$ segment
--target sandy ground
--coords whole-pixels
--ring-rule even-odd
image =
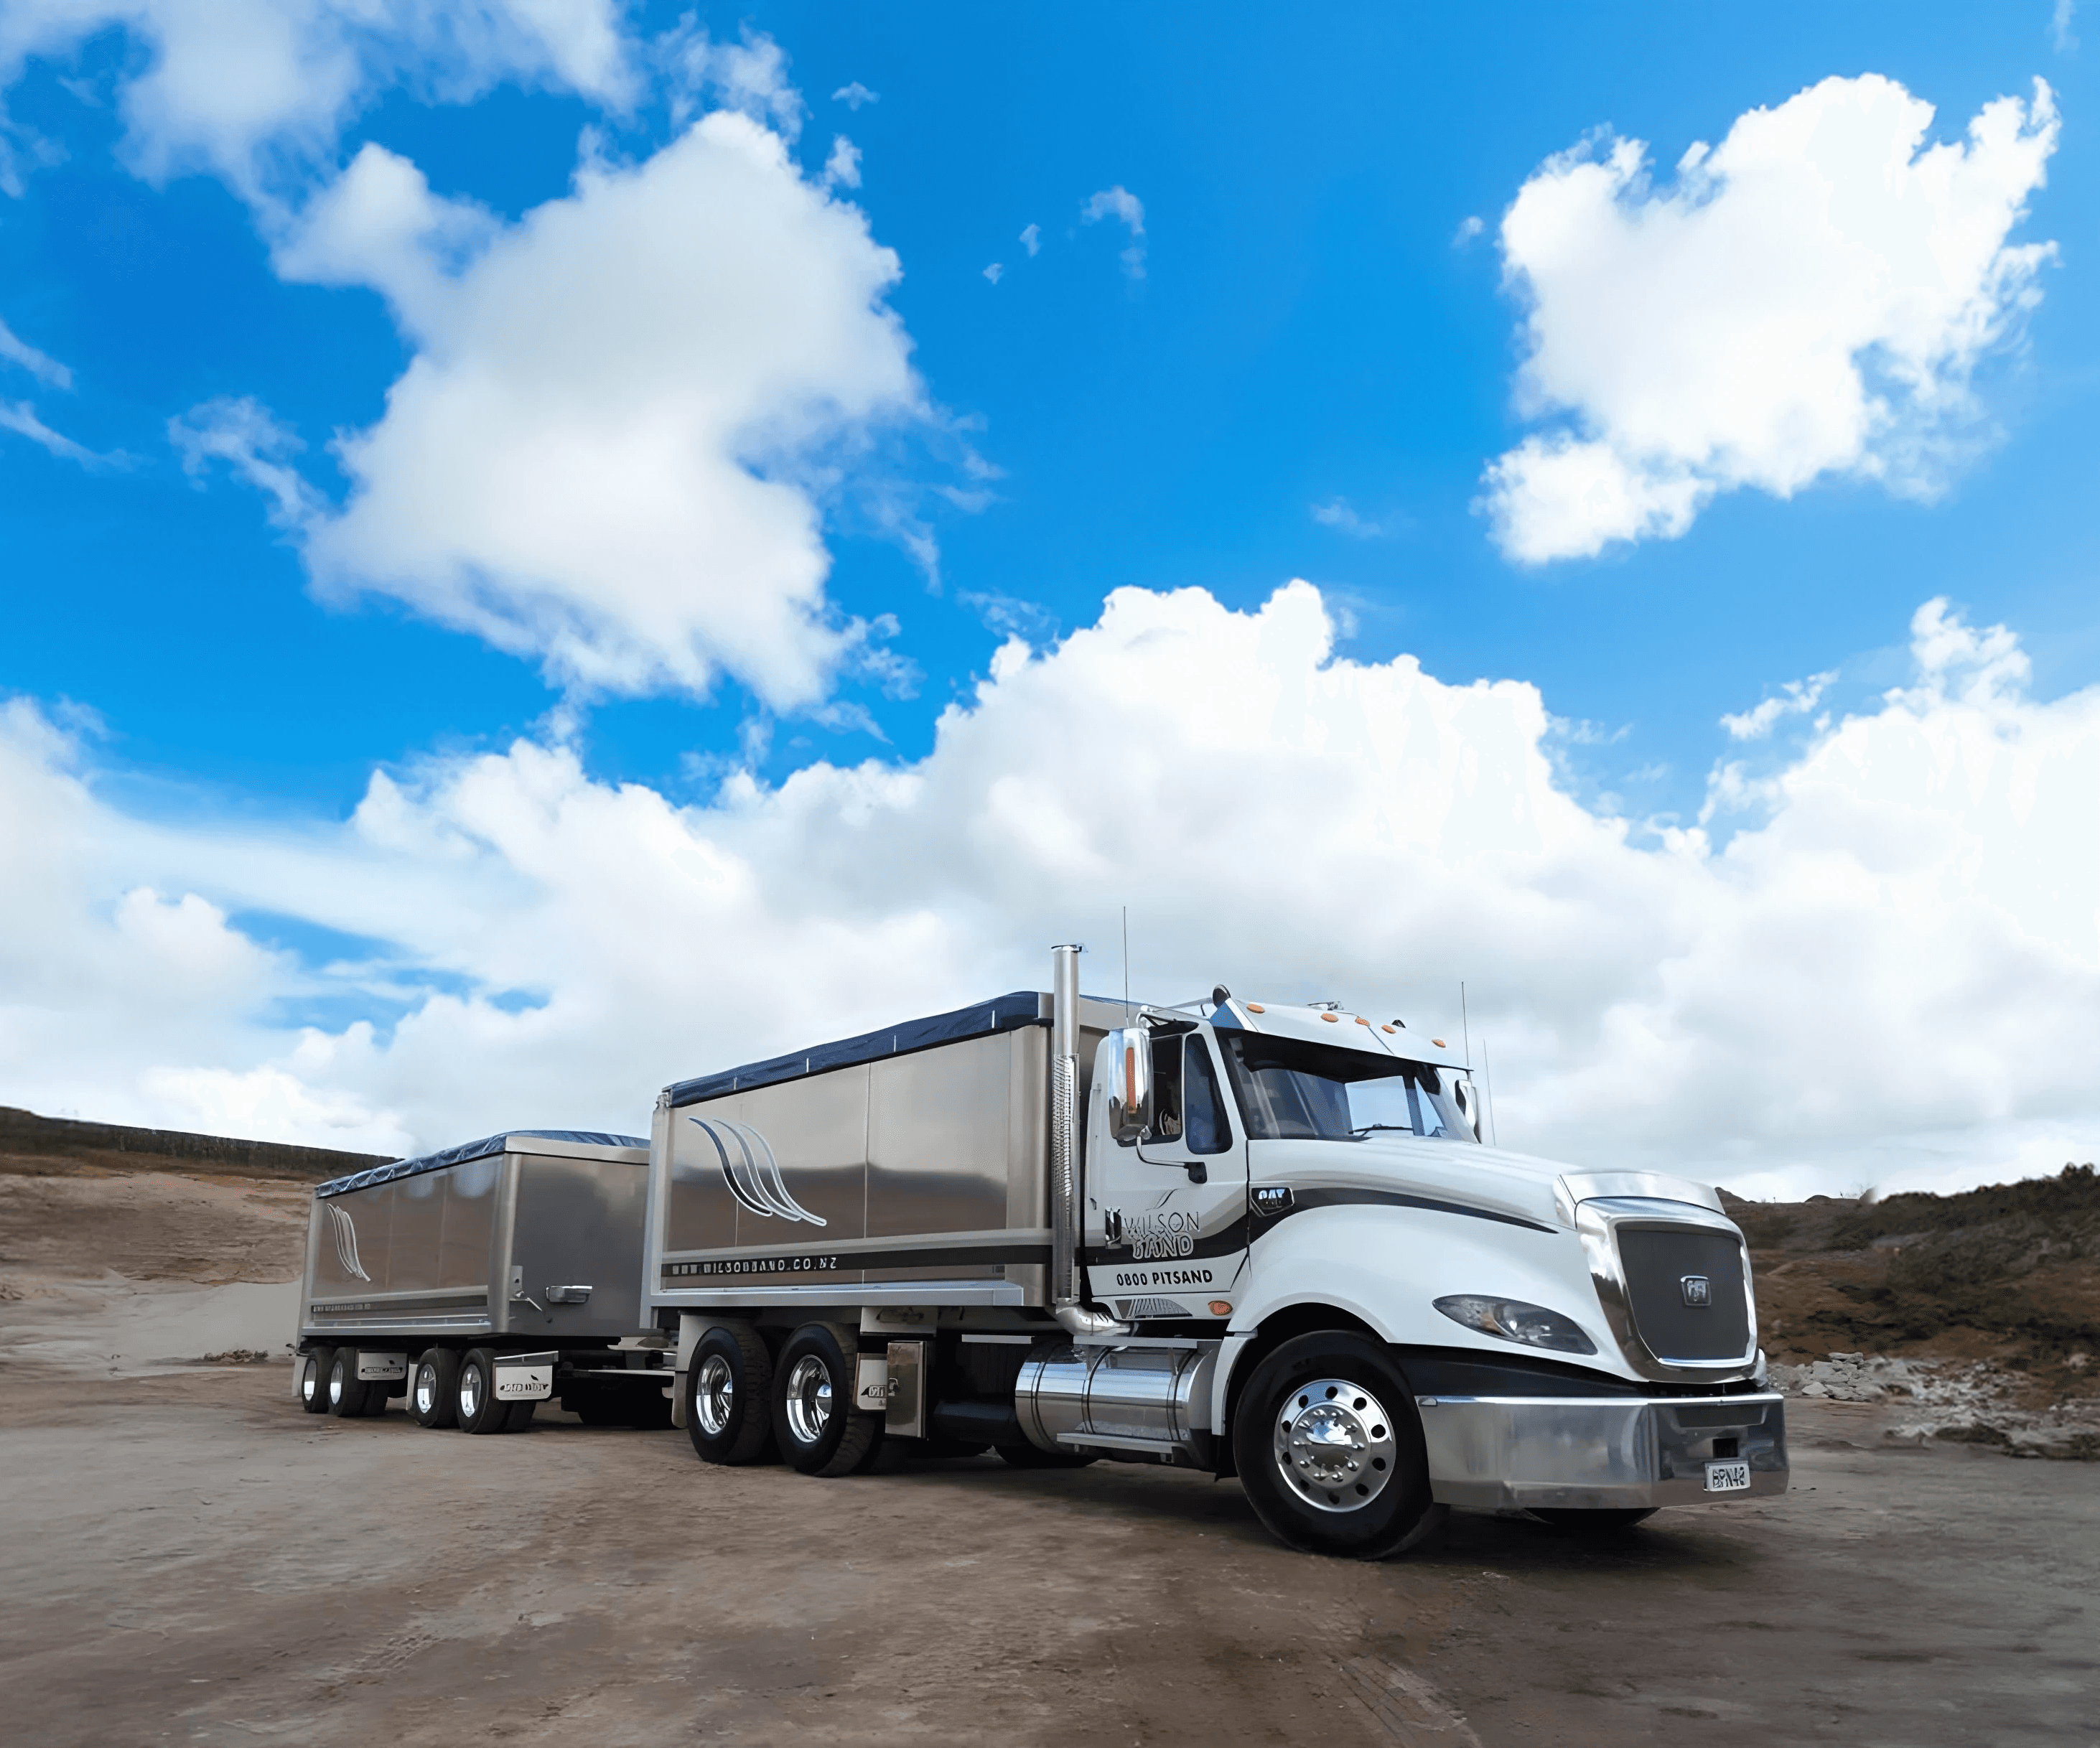
[[[1302,1557],[1268,1542],[1234,1484],[1132,1465],[1022,1474],[987,1459],[820,1483],[778,1467],[727,1471],[701,1466],[681,1434],[589,1428],[551,1413],[525,1435],[483,1439],[416,1429],[402,1414],[342,1423],[299,1413],[284,1362],[198,1366],[201,1353],[283,1348],[285,1286],[244,1281],[296,1231],[296,1205],[250,1185],[112,1185],[62,1204],[0,1180],[0,1731],[25,1744],[630,1742],[1479,1745],[1560,1742],[2100,1744],[2100,1470],[2085,1463],[2016,1462],[1976,1446],[1885,1440],[1895,1410],[1877,1404],[1794,1404],[1795,1490],[1782,1499],[1664,1512],[1618,1541],[1586,1543],[1524,1519],[1459,1514],[1440,1547],[1380,1566]],[[88,1268],[110,1247],[73,1242],[98,1196],[130,1207],[89,1232],[192,1218],[205,1235],[173,1246],[146,1232],[127,1254],[141,1277]],[[170,1251],[186,1251],[189,1273],[142,1275]]]

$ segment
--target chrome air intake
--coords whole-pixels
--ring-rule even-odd
[[[1067,1344],[1034,1349],[1021,1369],[1014,1391],[1017,1418],[1029,1441],[1046,1451],[1068,1452],[1083,1446],[1207,1468],[1211,1434],[1198,1424],[1206,1419],[1216,1344],[1173,1348]]]

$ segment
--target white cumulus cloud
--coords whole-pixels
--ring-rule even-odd
[[[861,152],[845,135],[836,136],[823,173],[825,181],[831,185],[856,188],[861,186]]]
[[[287,529],[302,529],[320,513],[320,500],[290,460],[304,448],[302,441],[253,398],[221,397],[199,405],[168,422],[168,437],[187,474],[201,484],[214,461],[222,463],[270,499],[271,521]]]
[[[1805,715],[1813,711],[1826,688],[1837,677],[1835,669],[1809,677],[1805,680],[1784,682],[1780,694],[1767,697],[1748,712],[1725,714],[1719,719],[1721,726],[1734,739],[1747,741],[1764,739],[1780,720],[1788,715]]]
[[[1545,701],[1519,682],[1445,686],[1405,656],[1382,664],[1340,660],[1319,594],[1297,583],[1252,612],[1229,611],[1202,591],[1115,593],[1098,621],[1039,653],[1012,640],[920,760],[807,767],[774,788],[738,775],[706,806],[592,779],[567,746],[536,742],[378,775],[346,824],[148,823],[100,800],[86,752],[20,703],[0,718],[0,804],[22,828],[0,843],[0,902],[20,924],[0,946],[0,1099],[388,1147],[440,1144],[510,1122],[638,1126],[665,1080],[1041,981],[1049,941],[1113,934],[1128,903],[1137,990],[1181,1000],[1221,979],[1246,994],[1340,1000],[1443,1030],[1463,977],[1493,1057],[1502,1141],[1574,1162],[1684,1168],[1748,1191],[1974,1182],[2095,1157],[2100,1135],[2090,1066],[2100,1048],[2100,870],[2090,852],[2090,797],[2100,787],[2100,688],[2044,704],[2028,696],[2017,640],[1929,603],[1912,625],[1913,678],[1868,710],[1827,726],[1773,779],[1768,819],[1718,850],[1697,831],[1645,839],[1582,806],[1556,783]],[[253,910],[285,913],[382,945],[365,961],[315,966],[251,942],[233,920]],[[392,1026],[271,1020],[271,1004],[326,990],[396,994]]]
[[[72,387],[72,376],[69,369],[20,338],[3,321],[0,321],[0,359],[24,370],[39,381],[63,390]]]
[[[1091,224],[1110,217],[1123,224],[1129,241],[1119,256],[1126,275],[1134,280],[1145,279],[1146,258],[1145,210],[1141,201],[1119,184],[1094,192],[1081,207],[1082,221]]]
[[[0,11],[0,90],[15,83],[30,58],[69,59],[90,39],[115,28],[136,46],[117,77],[126,156],[138,173],[156,181],[194,170],[218,174],[251,200],[274,199],[277,184],[326,157],[344,124],[381,89],[401,82],[438,101],[465,102],[505,80],[569,89],[614,107],[630,101],[638,88],[617,0],[451,0],[439,7],[419,0],[13,0]]]
[[[279,270],[289,278],[373,285],[387,296],[414,354],[377,423],[337,445],[353,489],[342,511],[310,521],[304,550],[323,590],[388,594],[426,616],[542,663],[554,682],[589,691],[705,691],[726,670],[779,708],[811,705],[866,637],[827,608],[819,497],[871,431],[926,413],[907,336],[884,299],[900,273],[895,255],[873,241],[863,215],[801,172],[781,135],[739,113],[718,109],[639,165],[580,166],[572,192],[508,224],[432,193],[416,166],[368,144],[279,248]]]
[[[1499,227],[1507,281],[1527,308],[1518,401],[1527,417],[1553,422],[1489,466],[1482,501],[1502,552],[1523,564],[1594,555],[1613,543],[1681,536],[1714,495],[1751,487],[1785,498],[1826,476],[1868,477],[1909,496],[1930,495],[1974,421],[1972,373],[2040,296],[2036,276],[2054,245],[2010,242],[2058,139],[2058,113],[2049,87],[1986,104],[1960,141],[1926,144],[1934,108],[1889,78],[1829,78],[1777,106],[1740,116],[1718,148],[1694,144],[1666,187],[1652,184],[1644,143],[1606,137],[1548,161],[1522,188]]]

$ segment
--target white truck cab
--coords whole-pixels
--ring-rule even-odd
[[[1521,1507],[1599,1527],[1629,1522],[1660,1507],[1785,1490],[1783,1400],[1763,1388],[1747,1250],[1710,1187],[1656,1173],[1584,1173],[1480,1142],[1480,1107],[1460,1052],[1400,1023],[1340,1009],[1237,1000],[1221,988],[1211,1004],[1141,1011],[1099,1044],[1088,1115],[1085,1260],[1091,1294],[1134,1328],[1220,1335],[1208,1416],[1264,1517],[1290,1541],[1342,1550],[1410,1538],[1437,1516],[1427,1505]],[[1381,1531],[1366,1527],[1394,1493],[1407,1494]]]

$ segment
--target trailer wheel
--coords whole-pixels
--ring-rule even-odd
[[[523,1400],[509,1402],[507,1417],[499,1430],[512,1433],[522,1432],[529,1429],[539,1405],[537,1400]]]
[[[458,1353],[449,1349],[434,1347],[418,1357],[411,1380],[408,1405],[411,1418],[420,1426],[436,1429],[448,1428],[457,1424],[457,1390],[460,1364]]]
[[[326,1413],[329,1407],[327,1382],[334,1355],[333,1349],[320,1346],[300,1357],[298,1381],[300,1406],[307,1414],[320,1415]]]
[[[764,1460],[773,1440],[770,1409],[772,1369],[769,1350],[754,1327],[742,1322],[715,1326],[704,1335],[695,1349],[684,1383],[686,1428],[695,1452],[704,1462],[739,1466]]]
[[[355,1349],[342,1348],[333,1350],[326,1376],[327,1413],[336,1418],[358,1418],[374,1411],[373,1401],[376,1393],[380,1409],[384,1404],[383,1386],[360,1380],[356,1375],[359,1357]]]
[[[475,1434],[492,1433],[507,1429],[512,1404],[497,1400],[495,1394],[495,1358],[492,1351],[483,1347],[468,1350],[461,1360],[454,1389],[455,1424],[460,1430]]]
[[[843,1326],[812,1322],[796,1331],[782,1349],[774,1375],[772,1428],[783,1458],[801,1473],[827,1477],[851,1473],[867,1457],[872,1444],[883,1432],[882,1419],[858,1408],[856,1400],[858,1333]]]
[[[1241,1395],[1233,1428],[1234,1457],[1242,1486],[1262,1523],[1280,1540],[1302,1551],[1364,1559],[1388,1558],[1424,1540],[1449,1515],[1432,1500],[1421,1427],[1406,1381],[1381,1344],[1359,1335],[1319,1331],[1286,1342],[1260,1362]]]
[[[1622,1507],[1592,1509],[1574,1508],[1532,1508],[1529,1515],[1561,1531],[1580,1535],[1609,1534],[1628,1530],[1654,1515],[1656,1508]]]

